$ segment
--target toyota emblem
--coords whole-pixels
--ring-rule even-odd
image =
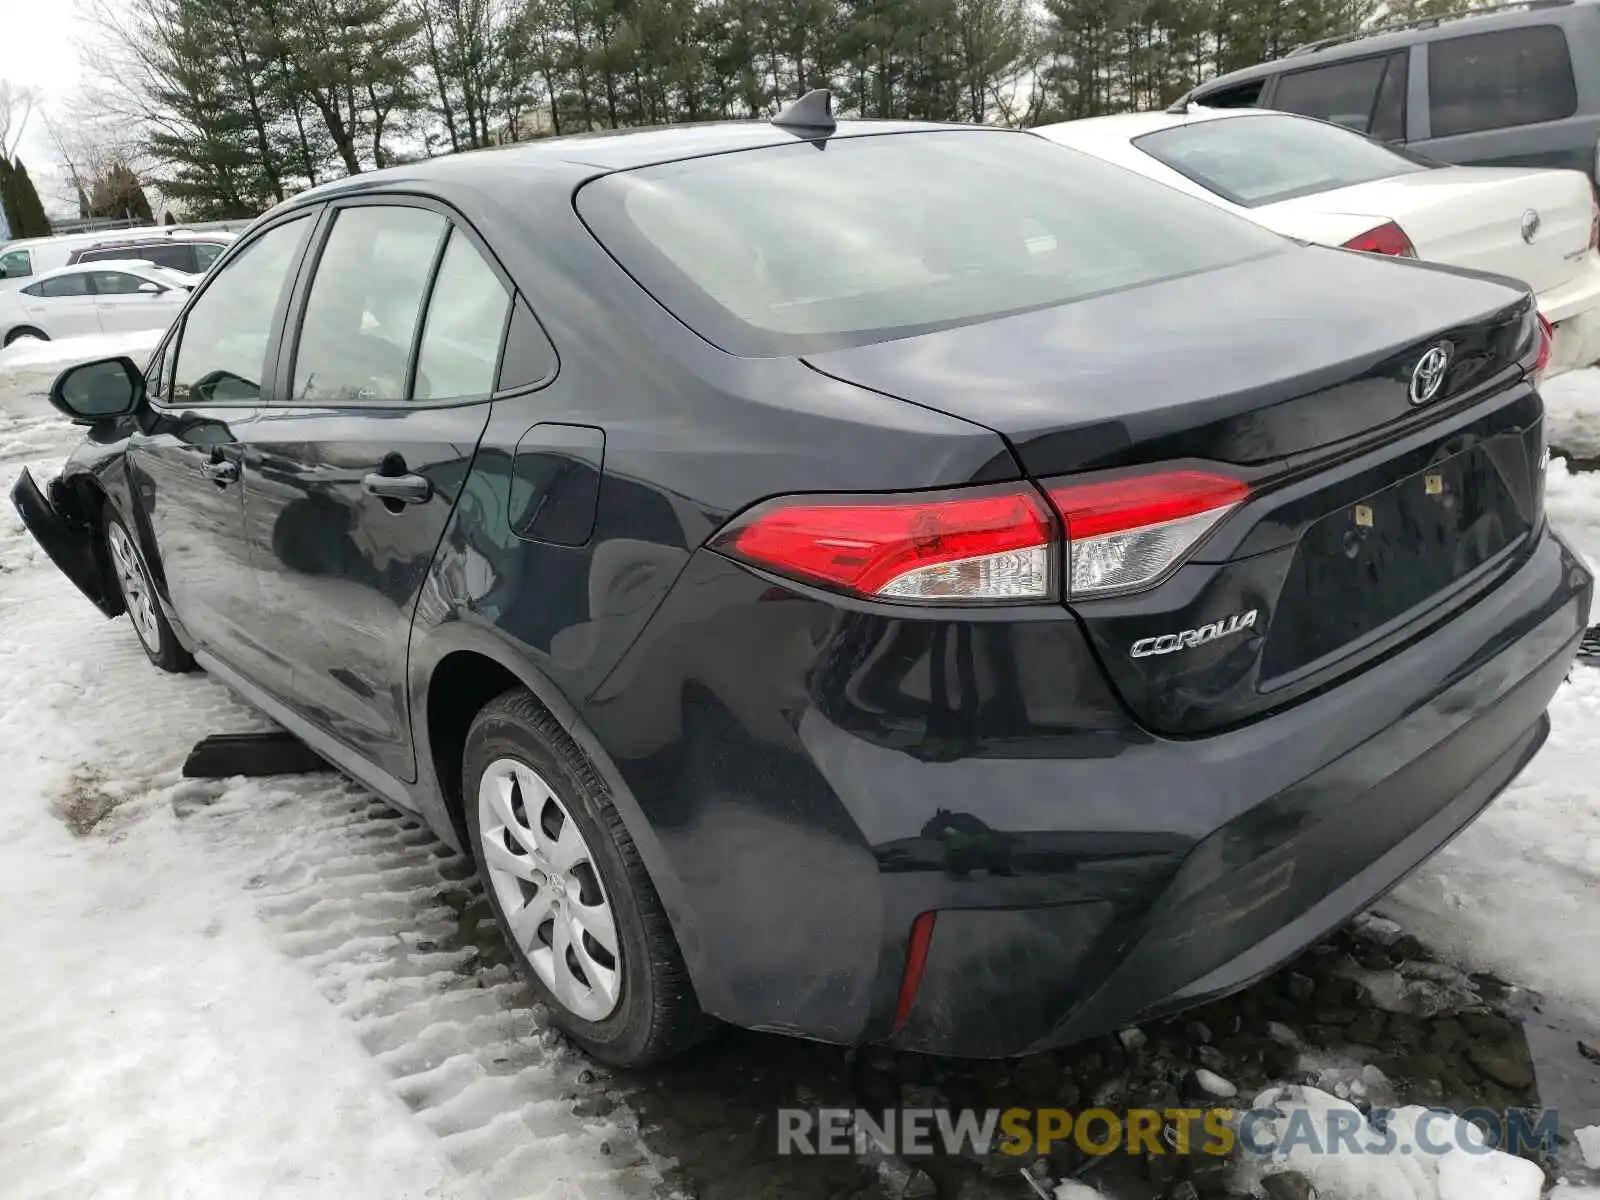
[[[1410,402],[1414,405],[1426,404],[1436,398],[1442,389],[1452,353],[1449,343],[1439,343],[1425,352],[1413,369],[1409,389]]]
[[[1541,218],[1537,210],[1529,209],[1523,215],[1521,221],[1521,236],[1525,243],[1532,244],[1541,228]]]

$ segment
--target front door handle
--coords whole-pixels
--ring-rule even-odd
[[[225,486],[237,481],[240,474],[239,466],[236,462],[225,459],[216,459],[202,464],[201,473],[221,486]]]
[[[421,504],[427,502],[433,495],[433,485],[426,477],[412,473],[396,475],[388,475],[375,472],[366,475],[362,480],[362,489],[368,495],[388,501],[396,501],[403,504]]]

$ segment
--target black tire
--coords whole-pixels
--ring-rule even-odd
[[[23,337],[32,337],[42,341],[51,340],[43,332],[31,327],[18,327],[7,332],[3,342],[0,346],[8,346]]]
[[[638,1067],[660,1062],[688,1049],[715,1025],[702,1014],[680,950],[654,886],[597,770],[547,710],[528,691],[518,688],[498,696],[476,715],[466,738],[463,773],[464,806],[471,849],[491,905],[520,970],[553,1015],[555,1025],[595,1059],[615,1066]],[[478,801],[480,780],[491,765],[503,758],[522,762],[542,778],[576,820],[614,912],[622,963],[620,997],[612,1014],[597,1022],[583,1019],[562,1004],[540,978],[513,937],[485,862]]]
[[[160,670],[170,673],[186,673],[197,669],[194,659],[178,640],[160,604],[151,582],[150,574],[136,540],[109,499],[104,505],[102,523],[105,550],[112,584],[120,589],[135,634],[150,661]],[[130,587],[124,583],[119,568],[119,555],[115,543],[119,535],[125,539],[142,586],[149,598],[150,628],[133,612],[136,601],[130,598]]]

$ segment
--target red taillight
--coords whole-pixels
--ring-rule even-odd
[[[1344,248],[1370,253],[1393,256],[1413,258],[1417,257],[1415,248],[1403,229],[1396,222],[1387,222],[1343,243]]]
[[[1535,364],[1531,373],[1535,386],[1540,381],[1550,361],[1553,345],[1553,326],[1542,313],[1537,313],[1540,343]]]
[[[903,977],[896,1008],[891,1025],[891,1034],[899,1031],[909,1019],[922,978],[934,928],[935,912],[924,912],[918,916],[913,924]]]
[[[913,495],[784,497],[762,503],[736,518],[710,541],[711,549],[790,578],[869,598],[915,602],[1032,602],[1057,598],[1059,554],[1066,551],[1069,599],[1125,592],[1157,582],[1250,493],[1248,485],[1233,477],[1201,470],[1153,468],[1082,480],[1062,479],[1045,485],[1049,507],[1031,484],[1024,482]]]
[[[1055,523],[1033,486],[1018,482],[997,487],[966,489],[913,496],[790,497],[762,503],[733,521],[711,541],[711,548],[783,575],[864,596],[894,600],[976,602],[1044,600],[1055,595],[1053,553],[1056,540]]]
[[[1248,485],[1232,477],[1199,470],[1166,470],[1082,483],[1065,482],[1047,486],[1047,493],[1065,528],[1068,551],[1068,595],[1078,597],[1132,590],[1155,582],[1176,564],[1238,504],[1250,495]]]

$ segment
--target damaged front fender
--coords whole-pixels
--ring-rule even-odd
[[[24,468],[11,490],[11,499],[25,526],[56,566],[108,617],[118,615],[123,609],[120,594],[108,584],[108,578],[102,564],[98,537],[93,527],[85,521],[68,519],[59,512],[35,481],[28,469]]]

